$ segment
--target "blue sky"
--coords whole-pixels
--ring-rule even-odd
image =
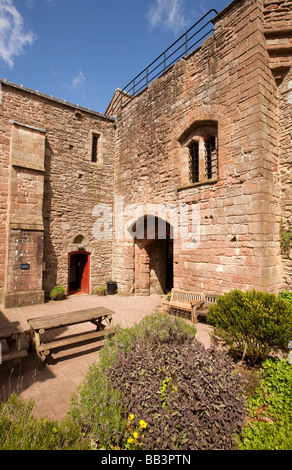
[[[0,77],[12,82],[103,113],[111,99],[116,88],[122,88],[209,10],[213,8],[220,13],[232,0],[138,0],[0,0]]]

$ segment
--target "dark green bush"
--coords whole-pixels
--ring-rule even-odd
[[[255,290],[243,292],[239,290],[235,290],[218,297],[216,304],[210,306],[207,317],[207,322],[214,327],[214,336],[224,341],[235,355],[239,357],[244,356],[247,361],[254,363],[265,360],[272,351],[282,350],[286,351],[289,340],[292,338],[292,307],[289,303],[273,294],[256,291]]]
[[[148,450],[204,449],[235,449],[235,436],[244,422],[245,412],[243,393],[243,380],[241,376],[235,373],[233,361],[224,353],[213,350],[206,350],[197,340],[178,345],[168,344],[146,344],[138,341],[133,349],[122,355],[108,371],[113,387],[121,392],[126,409],[125,418],[131,413],[139,420],[144,420],[148,424],[141,438],[144,448]]]

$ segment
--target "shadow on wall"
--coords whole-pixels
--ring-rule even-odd
[[[45,297],[48,298],[48,295],[51,290],[57,283],[57,272],[58,262],[52,241],[51,232],[51,218],[52,202],[53,193],[51,183],[51,171],[53,151],[47,139],[46,139],[45,162],[44,189],[43,214],[44,232],[44,254],[43,259],[44,263],[43,278],[43,289],[45,293]]]

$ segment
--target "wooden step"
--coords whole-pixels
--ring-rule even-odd
[[[111,335],[114,333],[114,329],[104,329],[104,330],[86,333],[80,335],[63,338],[57,339],[54,341],[46,343],[36,346],[36,350],[39,352],[44,352],[45,355],[47,355],[51,349],[55,349],[59,347],[65,346],[76,343],[79,343],[99,338],[103,338],[106,334]]]

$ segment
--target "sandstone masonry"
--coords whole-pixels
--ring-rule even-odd
[[[6,306],[40,302],[46,292],[59,283],[72,293],[75,289],[88,292],[112,279],[116,281],[120,292],[142,295],[167,292],[172,287],[220,294],[234,288],[247,289],[253,288],[272,292],[291,287],[292,266],[289,248],[281,251],[283,229],[288,236],[292,228],[291,147],[292,78],[291,65],[292,39],[292,0],[235,0],[214,19],[214,34],[192,53],[180,60],[133,99],[128,99],[115,116],[103,115],[1,80],[0,131],[0,158],[1,162],[0,189],[0,294]],[[165,211],[165,239],[160,239],[157,225],[160,218],[151,212],[151,207],[186,208],[190,212],[195,205],[200,210],[200,235],[189,248],[180,236],[173,238],[173,222],[169,210]],[[117,218],[122,207],[132,207],[131,227],[137,229],[143,225],[143,235],[133,239],[118,234]],[[95,238],[92,229],[99,215],[94,208],[103,204],[110,209],[111,237]],[[149,237],[146,220],[151,216],[154,221],[155,231]],[[132,218],[136,207],[142,208],[142,215]]]

